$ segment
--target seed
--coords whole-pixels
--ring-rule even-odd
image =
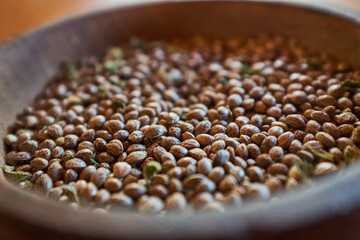
[[[128,183],[124,188],[124,193],[134,199],[137,199],[146,192],[146,190],[145,186],[141,185],[137,183]]]
[[[303,91],[302,91],[296,90],[298,91],[294,91],[291,95],[291,99],[294,104],[298,104],[299,105],[305,102],[306,100],[306,93]]]
[[[61,179],[63,175],[64,174],[63,169],[59,162],[55,162],[48,167],[47,171],[47,175],[51,178],[53,182],[55,182]]]
[[[286,132],[282,134],[278,137],[278,144],[283,148],[288,148],[293,140],[294,140],[295,137],[293,133],[288,131],[289,132]]]
[[[247,174],[252,182],[263,182],[264,180],[263,170],[260,168],[256,166],[252,166],[247,169]]]
[[[210,135],[206,134],[200,134],[196,136],[196,140],[203,146],[210,145],[212,142],[213,144],[214,138],[214,137]]]
[[[100,163],[106,163],[110,164],[114,162],[115,160],[114,155],[113,157],[110,153],[106,152],[102,152],[96,155],[96,161]]]
[[[27,152],[19,152],[15,154],[11,157],[10,161],[15,165],[21,165],[29,163],[31,159],[31,155]]]
[[[237,184],[237,181],[235,177],[231,175],[226,175],[219,184],[219,190],[223,192],[228,192],[232,190]]]
[[[286,117],[286,123],[290,126],[296,129],[300,129],[305,127],[306,125],[304,118],[299,114],[291,114]]]
[[[336,165],[332,163],[328,162],[321,162],[316,165],[314,170],[314,174],[318,176],[328,174],[336,171],[337,169]]]
[[[122,192],[118,192],[120,193],[111,194],[109,201],[109,203],[113,206],[124,208],[127,208],[133,205],[133,201],[131,197],[128,196]]]
[[[102,187],[106,180],[108,175],[109,175],[110,171],[108,169],[100,167],[91,175],[90,181],[98,188]]]
[[[66,169],[72,169],[76,171],[76,172],[80,172],[86,167],[86,163],[82,160],[77,158],[72,158],[74,159],[69,159],[71,160],[66,161],[65,165]]]
[[[311,118],[316,121],[322,124],[323,123],[328,122],[332,121],[331,120],[330,116],[326,113],[321,111],[315,111],[311,113]]]
[[[286,175],[288,171],[288,167],[285,164],[281,163],[275,163],[273,164],[267,168],[267,172],[273,175],[279,174]]]
[[[186,188],[194,188],[201,180],[205,178],[205,176],[201,174],[193,174],[195,175],[191,175],[185,178],[183,182],[183,186]]]
[[[228,151],[222,149],[218,151],[217,152],[214,160],[214,164],[218,165],[223,166],[229,161],[230,157],[230,155]]]
[[[159,212],[164,208],[164,204],[162,200],[159,198],[154,196],[150,196],[152,197],[149,197],[145,200],[140,202],[138,208],[139,212],[144,213],[155,213]]]
[[[186,207],[186,199],[182,193],[178,192],[177,192],[168,196],[166,200],[166,209],[168,210],[175,211],[184,210]]]
[[[119,156],[124,150],[124,149],[123,145],[120,140],[116,139],[111,140],[107,145],[106,143],[106,151],[113,155],[114,156]]]
[[[188,139],[182,142],[181,143],[180,145],[185,148],[189,150],[195,148],[199,148],[200,146],[199,142],[194,139]]]
[[[113,169],[114,177],[119,178],[123,178],[127,176],[130,173],[131,167],[128,163],[124,162],[118,162],[114,164]]]
[[[147,155],[146,151],[137,151],[130,153],[126,159],[126,162],[131,165],[138,165],[140,164],[146,159]]]
[[[88,125],[89,128],[97,130],[102,128],[103,124],[105,123],[106,119],[103,115],[98,115],[93,117],[89,120]]]
[[[33,171],[43,170],[47,168],[48,164],[48,161],[46,159],[40,158],[34,158],[34,159],[30,161],[30,165]]]
[[[353,113],[349,112],[343,112],[345,113],[341,113],[341,114],[336,116],[336,122],[339,124],[351,124],[357,121],[358,121],[358,119]]]
[[[96,193],[95,198],[95,202],[96,202],[101,205],[102,205],[106,204],[109,200],[110,199],[110,195],[109,191],[108,191],[105,189],[101,189]]]
[[[263,200],[264,199],[268,199],[270,196],[270,192],[268,188],[263,184],[255,183],[253,183],[249,185],[247,190],[246,192],[246,196],[252,198]]]
[[[259,131],[261,130],[257,127],[253,125],[249,124],[245,125],[243,125],[240,129],[240,134],[243,135],[247,135],[251,137],[253,134],[261,132]]]
[[[80,173],[79,178],[80,179],[82,179],[86,181],[90,181],[90,179],[92,175],[96,170],[95,166],[91,165],[89,166],[88,166]]]
[[[39,192],[43,192],[45,193],[50,190],[53,186],[53,183],[50,177],[46,174],[42,174],[36,181],[34,187],[35,190]]]
[[[76,148],[76,147],[78,143],[78,136],[77,136],[73,134],[69,134],[64,137],[64,147],[67,148]]]
[[[104,186],[108,191],[112,193],[119,192],[121,190],[122,184],[120,180],[116,178],[109,178],[105,181]]]
[[[335,140],[330,134],[324,132],[320,132],[315,135],[317,136],[315,136],[318,141],[326,147],[332,147],[336,145],[336,141]]]
[[[144,135],[144,137],[149,138],[151,139],[160,137],[160,136],[164,135],[165,131],[164,133],[164,128],[159,125],[153,125],[151,126],[145,130]]]
[[[316,102],[316,104],[318,104],[320,106],[326,107],[327,106],[335,105],[337,101],[333,96],[329,95],[324,95],[317,97]]]
[[[206,204],[214,201],[214,197],[209,193],[207,192],[204,192],[197,194],[194,198],[192,202],[195,207],[200,207],[206,205]]]

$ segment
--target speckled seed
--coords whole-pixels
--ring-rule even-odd
[[[326,147],[332,147],[336,145],[336,141],[335,140],[330,134],[323,132],[318,132],[315,136],[318,141]]]
[[[76,172],[80,172],[86,167],[86,163],[82,160],[77,158],[72,158],[74,159],[71,159],[65,162],[65,165],[66,169],[72,169],[76,171]]]
[[[314,173],[316,176],[328,174],[336,171],[337,170],[337,166],[333,163],[329,162],[322,162],[320,163],[319,163],[315,166]]]
[[[90,179],[92,175],[96,170],[96,167],[92,165],[88,166],[80,173],[79,178],[80,179],[87,181],[90,181]]]
[[[110,171],[108,169],[104,168],[100,167],[102,168],[98,168],[91,176],[90,180],[96,187],[100,188],[105,182],[107,178],[107,177],[110,173]]]
[[[114,177],[119,178],[123,178],[127,176],[130,173],[131,167],[128,163],[124,162],[118,162],[114,164],[113,169]]]
[[[123,189],[125,194],[129,196],[134,199],[138,199],[141,195],[145,194],[146,190],[146,187],[137,183],[130,183],[123,187]]]
[[[124,149],[123,145],[120,140],[116,139],[111,140],[107,145],[106,143],[106,151],[113,155],[114,156],[119,156],[124,150]]]
[[[144,135],[144,137],[149,138],[151,139],[160,137],[160,136],[164,135],[165,132],[163,127],[159,125],[153,125],[149,127],[145,130]]]
[[[51,178],[46,174],[42,174],[36,181],[34,187],[34,188],[36,191],[45,193],[50,190],[53,186],[53,183]]]
[[[263,184],[255,183],[253,183],[249,185],[246,192],[246,196],[252,198],[264,200],[262,199],[268,199],[270,196],[270,192],[268,188]]]
[[[185,209],[186,207],[186,199],[182,193],[178,192],[172,194],[167,197],[165,203],[166,201],[166,208],[167,210],[176,211],[180,211]]]
[[[152,197],[149,197],[145,200],[140,202],[138,206],[138,208],[139,212],[144,213],[157,213],[161,211],[164,207],[164,202],[159,198],[155,196],[150,196]]]
[[[126,162],[131,165],[138,165],[142,163],[146,158],[147,156],[147,152],[145,151],[136,151],[129,154],[126,159]]]

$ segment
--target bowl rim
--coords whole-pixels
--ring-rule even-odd
[[[360,165],[358,164],[342,173],[337,173],[338,177],[332,176],[319,179],[319,183],[315,186],[306,188],[301,187],[295,191],[282,194],[276,201],[271,201],[264,204],[258,203],[250,204],[243,208],[227,208],[224,213],[204,213],[193,215],[170,215],[156,218],[148,215],[136,215],[127,213],[103,215],[82,209],[74,211],[68,207],[57,204],[30,193],[22,191],[6,181],[0,173],[0,191],[15,201],[9,202],[4,198],[0,198],[0,212],[31,225],[43,227],[61,232],[75,234],[80,236],[103,237],[114,239],[128,238],[137,239],[150,238],[167,239],[170,233],[175,238],[183,239],[185,237],[198,238],[208,236],[215,236],[228,237],[234,234],[245,234],[250,229],[266,229],[274,231],[279,231],[319,221],[335,214],[351,211],[351,206],[360,204],[360,184],[358,180],[360,176]],[[159,4],[191,4],[195,2],[221,2],[212,0],[183,1],[155,0],[151,2],[142,0],[132,3],[120,4],[115,8],[107,8],[84,14],[51,22],[30,30],[0,45],[0,57],[8,49],[37,34],[95,17],[132,8],[148,6],[153,7]],[[360,25],[360,15],[356,12],[314,4],[306,0],[301,0],[297,2],[289,2],[285,0],[269,1],[263,0],[249,1],[224,0],[223,2],[236,2],[243,4],[277,5],[283,7],[300,8],[334,17],[346,19],[350,22]],[[20,208],[25,203],[39,206],[34,208]],[[314,196],[319,201],[311,204],[303,204],[315,200]],[[287,214],[282,214],[283,209],[288,210]],[[57,217],[49,219],[49,214]],[[86,227],[88,222],[91,228]],[[141,226],[141,232],[137,229]],[[331,201],[327,198],[331,196]],[[298,218],[290,217],[294,215]],[[220,227],[223,231],[219,232]],[[57,214],[61,212],[65,214]]]

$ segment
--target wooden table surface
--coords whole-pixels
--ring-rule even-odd
[[[91,12],[100,8],[108,8],[124,2],[133,2],[138,0],[24,0],[12,0],[10,1],[0,0],[0,41],[6,40],[8,38],[22,32],[50,21],[54,21],[63,18],[81,13]],[[320,4],[327,4],[340,5],[345,7],[356,8],[360,10],[360,0],[304,0],[311,2],[317,1]],[[291,1],[295,2],[298,0],[293,0]]]

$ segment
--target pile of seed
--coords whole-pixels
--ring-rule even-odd
[[[302,183],[310,184],[314,176],[324,175],[344,168],[359,156],[360,132],[360,72],[352,71],[346,64],[337,62],[324,54],[316,54],[302,47],[293,39],[262,36],[250,39],[206,40],[199,37],[187,40],[174,40],[167,42],[145,42],[135,38],[126,44],[109,49],[105,57],[100,60],[94,57],[83,59],[76,64],[64,62],[56,78],[36,101],[19,115],[11,133],[4,139],[8,149],[4,171],[7,177],[17,182],[21,188],[32,189],[48,198],[75,207],[83,206],[109,212],[116,208],[155,213],[174,210],[223,210],[224,206],[240,204],[245,200],[258,199],[270,199],[274,194],[286,189],[292,189]]]

